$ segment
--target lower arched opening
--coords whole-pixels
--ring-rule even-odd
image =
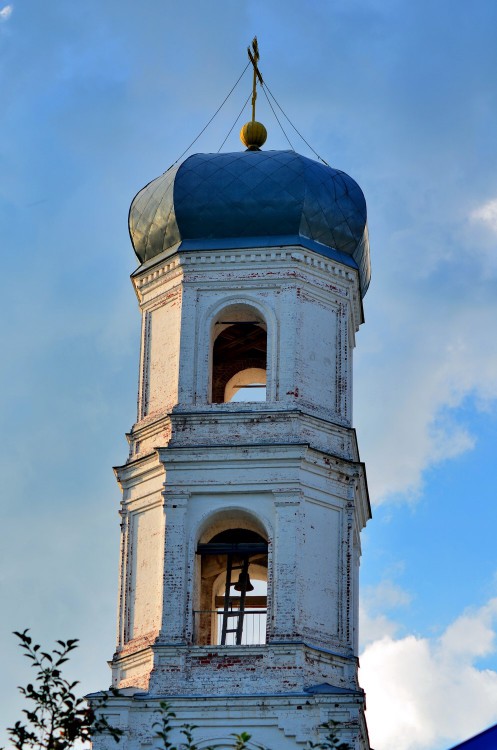
[[[243,528],[231,528],[216,534],[206,542],[198,544],[197,554],[200,558],[200,578],[199,609],[195,611],[195,642],[200,645],[253,645],[266,643],[268,559],[268,543],[259,533]]]

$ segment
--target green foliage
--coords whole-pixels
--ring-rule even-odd
[[[17,750],[27,750],[31,748],[41,750],[65,750],[72,747],[76,742],[85,742],[98,733],[107,732],[117,742],[122,734],[121,730],[111,726],[105,717],[96,715],[94,708],[88,707],[86,700],[75,695],[74,690],[78,682],[69,682],[62,675],[61,666],[68,661],[69,655],[77,646],[78,640],[56,641],[58,647],[51,652],[42,651],[40,645],[34,643],[26,630],[21,633],[15,632],[26,657],[31,660],[36,676],[33,682],[18,689],[28,702],[29,708],[22,710],[26,718],[25,723],[17,721],[14,726],[7,729],[13,747]],[[97,710],[104,709],[107,701],[105,697],[93,702]]]
[[[20,646],[36,671],[35,681],[18,689],[29,702],[29,708],[22,710],[26,717],[25,724],[19,721],[7,729],[14,750],[68,750],[77,743],[88,742],[99,733],[107,733],[118,743],[123,731],[109,724],[103,713],[107,705],[107,697],[92,699],[92,707],[88,706],[85,698],[77,698],[73,691],[79,682],[69,682],[62,676],[61,667],[69,659],[69,655],[77,646],[78,640],[56,641],[58,647],[51,652],[42,651],[40,645],[34,643],[26,630],[21,633],[15,633],[20,642]],[[184,739],[177,746],[170,739],[176,715],[167,702],[161,702],[158,710],[159,720],[154,723],[155,739],[160,740],[160,750],[199,750],[198,741],[194,737],[196,726],[191,724],[182,724],[177,728]],[[326,732],[326,736],[317,743],[309,741],[306,750],[351,750],[349,743],[340,742],[337,723],[331,720],[321,726]],[[251,735],[246,732],[232,735],[231,750],[271,750],[266,747],[251,742]],[[220,745],[211,745],[201,750],[216,750]],[[119,695],[118,691],[112,690],[113,695]]]
[[[194,731],[199,727],[188,724],[183,724],[178,728],[185,739],[179,746],[171,742],[169,738],[173,727],[171,721],[177,717],[167,702],[161,702],[158,711],[161,719],[152,726],[157,729],[155,737],[161,741],[161,750],[199,750],[199,746],[194,739]],[[306,750],[351,750],[350,744],[340,741],[338,734],[339,723],[331,720],[321,725],[326,732],[324,739],[316,743],[309,741]],[[231,746],[232,750],[249,750],[248,744],[251,739],[251,735],[245,732],[238,734],[232,734],[233,742]],[[251,743],[250,747],[256,750],[271,750],[264,746]],[[210,745],[202,750],[215,750],[221,746],[218,745]]]
[[[309,741],[308,746],[309,750],[351,750],[350,745],[344,742],[340,742],[338,735],[338,731],[339,723],[332,720],[330,720],[320,726],[327,731],[324,739],[316,743]]]
[[[245,732],[241,732],[243,733],[237,735],[235,734],[232,735],[235,740],[234,750],[244,750],[247,748],[247,744],[251,738],[251,735]],[[259,750],[266,750],[261,746],[257,746]]]
[[[154,723],[153,727],[156,729],[156,738],[161,740],[161,750],[199,750],[197,742],[194,739],[194,732],[199,727],[189,724],[184,724],[180,725],[179,730],[186,740],[178,746],[173,744],[169,739],[172,728],[172,720],[176,718],[176,715],[167,702],[161,702],[158,710],[160,715],[160,720]],[[238,734],[232,734],[233,740],[232,750],[248,750],[247,743],[251,740],[251,735],[245,732]],[[215,750],[219,745],[211,745],[202,749],[205,750]],[[268,749],[258,745],[251,745],[258,750],[268,750]]]

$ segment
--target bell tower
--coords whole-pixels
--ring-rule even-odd
[[[358,578],[361,530],[371,516],[366,481],[352,425],[352,355],[370,273],[365,199],[359,187],[347,174],[290,151],[262,151],[265,133],[254,119],[242,131],[247,150],[233,153],[195,154],[148,184],[132,201],[129,217],[131,239],[140,264],[132,278],[142,317],[137,421],[128,436],[130,456],[115,472],[122,490],[122,530],[117,649],[112,661],[113,683],[122,694],[110,700],[110,713],[122,730],[124,750],[151,747],[158,703],[167,700],[180,722],[198,725],[197,736],[222,748],[233,731],[249,731],[254,741],[278,750],[294,750],[319,739],[319,726],[330,718],[340,723],[341,738],[357,750],[368,750],[364,695],[358,684]]]

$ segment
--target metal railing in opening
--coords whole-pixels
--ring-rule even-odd
[[[194,631],[197,635],[196,642],[203,644],[202,632],[213,634],[207,645],[222,645],[223,617],[228,618],[228,626],[225,632],[225,645],[260,645],[266,643],[266,632],[267,610],[241,610],[233,609],[227,612],[219,610],[197,610],[193,612],[194,618]]]

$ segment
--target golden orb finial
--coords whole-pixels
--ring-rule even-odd
[[[260,86],[264,85],[262,77],[258,68],[259,53],[258,46],[257,37],[254,37],[252,44],[252,49],[247,49],[249,59],[253,67],[252,111],[252,120],[244,125],[240,132],[240,138],[243,144],[250,150],[258,150],[265,142],[267,138],[267,131],[263,124],[255,120],[255,112],[257,93],[257,82],[259,79]]]
[[[267,138],[267,132],[265,126],[257,121],[253,120],[248,122],[241,128],[240,137],[241,142],[250,150],[258,150],[265,142]]]

